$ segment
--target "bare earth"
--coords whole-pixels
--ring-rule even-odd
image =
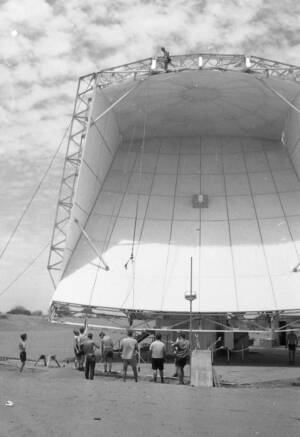
[[[16,436],[20,437],[67,436],[138,436],[184,436],[224,436],[273,436],[296,436],[300,434],[299,387],[267,388],[214,388],[208,389],[140,381],[136,383],[131,379],[124,383],[121,379],[96,376],[95,381],[86,381],[81,373],[70,367],[63,368],[37,369],[27,368],[23,374],[19,374],[15,364],[0,365],[0,378],[1,388],[0,409],[1,437]],[[5,407],[6,400],[14,402],[13,406]]]
[[[94,381],[86,381],[82,373],[74,370],[72,363],[63,368],[45,368],[41,365],[35,369],[30,361],[22,374],[18,372],[19,362],[12,360],[0,361],[0,437],[35,437],[62,436],[83,437],[87,436],[178,437],[251,436],[276,437],[300,435],[300,368],[298,362],[294,367],[285,364],[286,351],[279,351],[284,360],[277,365],[238,365],[238,363],[220,364],[214,366],[225,386],[212,388],[196,388],[176,385],[174,380],[170,379],[164,384],[150,382],[150,364],[144,364],[141,369],[139,382],[135,383],[131,378],[125,383],[118,376],[106,377],[101,374],[102,364],[97,364],[97,373]],[[17,333],[13,328],[8,329],[7,321],[0,321],[1,330],[0,335],[2,353],[13,347],[16,357]],[[31,345],[32,350],[49,353],[41,347],[48,343],[41,340],[38,348],[36,339],[35,345]],[[61,332],[47,327],[45,332],[48,337]],[[166,375],[170,377],[174,369],[171,364],[166,367]],[[32,325],[32,333],[43,338],[43,329],[38,334]],[[114,369],[120,371],[120,363],[114,363]],[[7,400],[13,401],[13,406],[4,406]],[[69,329],[66,333],[72,344],[72,336]],[[37,357],[35,351],[32,358]],[[53,344],[53,338],[49,344]]]

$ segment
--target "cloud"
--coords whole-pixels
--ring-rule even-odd
[[[50,127],[44,123],[48,101],[48,119],[52,114],[57,100],[57,122],[62,130],[67,123],[75,93],[77,77],[107,67],[148,57],[158,52],[161,45],[165,45],[175,54],[212,51],[232,53],[245,53],[272,58],[296,64],[300,63],[299,46],[299,26],[298,17],[300,6],[291,0],[276,3],[270,0],[254,0],[250,2],[239,0],[214,0],[210,1],[188,0],[155,0],[151,1],[135,0],[129,2],[125,0],[88,0],[84,2],[78,0],[58,1],[32,0],[8,0],[2,6],[0,22],[1,27],[0,42],[1,76],[5,87],[0,89],[2,108],[5,125],[9,131],[14,126],[13,138],[17,141],[24,128],[24,118],[30,131],[30,115],[34,124],[31,144],[36,144],[34,137]],[[12,112],[30,111],[18,124]],[[55,147],[54,135],[49,135],[48,146]],[[64,112],[61,106],[62,96],[68,95]]]
[[[179,0],[133,1],[89,0],[84,2],[76,0],[60,1],[25,0],[21,2],[10,0],[4,4],[1,17],[2,33],[0,38],[1,50],[3,77],[11,77],[8,88],[16,89],[25,85],[30,92],[24,93],[24,99],[11,94],[10,99],[16,99],[16,109],[30,110],[30,102],[37,99],[37,88],[40,88],[40,99],[44,102],[46,97],[42,88],[50,82],[53,86],[49,94],[49,108],[54,104],[50,94],[57,94],[63,85],[71,80],[75,86],[67,88],[70,100],[74,99],[76,81],[79,76],[112,65],[144,58],[156,53],[162,44],[168,46],[172,53],[211,51],[254,54],[300,64],[300,56],[297,52],[299,24],[296,19],[300,8],[295,2],[288,0],[278,3],[275,8],[273,1],[257,0],[250,2],[238,0],[219,1]],[[43,119],[45,114],[41,114],[41,124],[36,126],[40,130],[44,130]],[[17,29],[18,34],[15,38],[11,36],[12,29]],[[61,126],[68,121],[60,118]],[[55,143],[51,137],[50,142]]]

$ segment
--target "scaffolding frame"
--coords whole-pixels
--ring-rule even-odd
[[[70,220],[76,186],[87,129],[91,97],[95,87],[104,88],[128,81],[140,81],[152,75],[166,74],[162,57],[152,57],[92,73],[79,78],[71,122],[67,147],[58,198],[47,266],[54,288],[60,277],[63,263],[64,253],[67,237],[67,226]],[[300,67],[293,65],[276,61],[253,56],[229,54],[213,54],[204,53],[200,54],[174,55],[166,73],[174,73],[185,71],[201,70],[241,72],[247,74],[254,74],[257,78],[264,79],[272,78],[292,81],[300,85]]]
[[[72,304],[65,302],[59,302],[53,301],[49,313],[49,317],[50,321],[55,323],[80,324],[79,320],[89,320],[89,326],[97,327],[100,329],[122,330],[131,329],[138,331],[142,331],[146,329],[162,332],[176,332],[180,331],[188,333],[222,333],[226,332],[241,333],[267,333],[272,334],[299,330],[300,316],[300,310],[262,311],[229,313],[223,312],[214,313],[192,312],[192,322],[203,321],[207,321],[215,325],[215,328],[208,329],[200,328],[196,329],[190,326],[188,326],[191,320],[189,312],[165,311],[133,310],[118,308],[100,307],[89,305]],[[102,321],[106,319],[115,319],[114,326],[95,324],[92,323],[101,317]],[[164,318],[165,315],[169,319],[165,326],[153,327],[149,328],[148,324],[152,321],[152,324]],[[143,321],[146,325],[142,327],[133,323]],[[281,320],[285,320],[285,325],[276,327],[276,326]],[[123,321],[123,326],[122,328],[116,320]]]
[[[94,87],[92,75],[85,78],[79,78],[72,118],[70,126],[67,148],[64,162],[55,215],[55,221],[52,233],[50,249],[47,268],[54,286],[56,286],[54,272],[60,272],[62,266],[67,235],[67,226],[70,220],[77,180],[81,163],[81,157],[86,134],[89,108],[92,94]]]

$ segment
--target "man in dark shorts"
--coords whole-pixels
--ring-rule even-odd
[[[26,353],[26,348],[27,334],[25,333],[20,335],[21,340],[19,343],[19,354],[21,363],[20,372],[22,372],[24,368],[26,361],[27,358]]]
[[[291,331],[287,336],[287,345],[289,353],[289,364],[295,364],[295,358],[296,350],[298,342],[298,338],[294,331]]]
[[[160,375],[161,383],[164,383],[164,377],[163,373],[164,367],[164,362],[166,350],[165,344],[161,341],[161,334],[157,333],[159,334],[156,334],[156,339],[150,346],[150,356],[152,364],[153,376],[153,381],[156,382],[157,380],[157,370],[159,370]]]
[[[184,384],[184,368],[187,363],[188,358],[190,353],[190,345],[188,340],[186,340],[185,335],[184,333],[180,333],[177,340],[173,345],[173,346],[175,353],[175,363],[177,371],[178,378],[179,380],[179,384]]]
[[[83,349],[85,357],[85,378],[88,379],[93,380],[94,376],[96,361],[95,348],[99,348],[99,347],[93,340],[93,335],[92,333],[88,333],[86,341],[83,344]]]
[[[112,370],[113,352],[113,343],[110,337],[103,332],[99,333],[100,339],[100,349],[104,364],[104,372],[107,373],[107,367],[110,374]]]

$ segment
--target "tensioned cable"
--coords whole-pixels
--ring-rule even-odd
[[[138,82],[112,104],[95,119],[91,118],[91,126],[95,126],[98,133],[104,142],[109,151],[112,153],[96,123],[97,121],[101,119],[109,112],[126,97],[132,92],[139,86],[141,82]],[[109,236],[109,229],[110,229],[114,211],[117,203],[117,199],[116,199],[108,228],[106,234],[104,244],[104,252],[108,246],[109,240],[112,234],[114,225],[111,232]],[[94,280],[91,289],[89,299],[89,304],[90,306],[94,294],[99,270],[102,268],[100,265],[98,265]],[[88,242],[92,247],[94,251],[102,262],[103,264],[103,259],[100,255],[91,241],[89,237]],[[83,161],[87,166],[97,181],[100,182],[99,178],[85,160]],[[104,261],[105,270],[109,270],[107,265]],[[88,235],[81,229],[81,230],[87,239]],[[130,149],[132,144],[129,145],[128,155],[129,155]],[[79,208],[83,209],[82,208],[78,203]],[[124,194],[126,195],[127,190]],[[134,130],[133,135],[134,135],[135,131]],[[77,224],[79,223],[77,220]],[[132,140],[133,142],[133,136]]]
[[[251,197],[252,198],[253,208],[256,220],[259,237],[260,238],[261,248],[263,255],[266,270],[271,290],[272,300],[277,310],[278,308],[277,299],[272,277],[269,260],[267,254],[263,236],[262,224],[258,214],[257,207],[254,200],[254,195],[250,180],[249,171],[246,170],[245,175],[247,179]],[[276,187],[269,162],[268,157],[264,151],[264,154],[271,177],[273,179],[274,187]],[[242,146],[242,155],[245,169],[247,169],[245,152]],[[280,197],[277,192],[278,199]],[[236,291],[236,292],[238,296],[238,291]],[[230,230],[230,225],[229,228]]]
[[[103,253],[107,250],[109,243],[111,237],[114,229],[115,224],[117,219],[115,219],[115,222],[112,227],[112,220],[114,216],[114,214],[116,210],[116,206],[118,202],[118,200],[116,197],[114,204],[113,211],[112,211],[104,242],[103,245]],[[98,275],[100,268],[98,264],[93,284],[91,288],[89,300],[89,305],[91,305],[91,302],[94,294],[97,281]],[[132,130],[131,138],[130,141],[127,152],[127,161],[130,151],[131,151],[133,142],[134,142],[136,130],[136,124],[135,124]],[[123,201],[127,193],[128,188],[129,180],[128,181],[127,187],[126,189],[123,197]],[[120,208],[122,203],[121,201],[119,208]],[[116,214],[116,217],[118,217],[118,214]]]
[[[298,113],[300,113],[300,109],[298,108],[291,102],[275,89],[270,85],[266,83],[264,79],[257,77],[256,78],[256,79],[263,83],[264,86],[271,91],[287,104],[289,106],[293,109]]]
[[[172,211],[170,229],[168,244],[167,253],[164,271],[164,275],[162,288],[161,305],[161,311],[164,305],[166,296],[168,289],[168,284],[171,279],[172,274],[174,267],[170,267],[169,278],[168,277],[168,269],[170,264],[169,262],[172,243],[172,238],[174,223],[175,212],[176,200],[176,195],[178,183],[180,163],[181,154],[182,150],[182,145],[180,142],[180,148],[177,157],[176,179],[175,181],[173,198]],[[200,155],[199,158],[200,160]]]
[[[111,150],[108,146],[106,141],[98,127],[95,121],[100,119],[110,111],[118,103],[122,100],[128,95],[129,95],[129,92],[127,92],[113,104],[98,116],[96,120],[95,119],[94,121],[92,117],[92,123],[90,124],[95,126],[98,133],[102,139],[107,148],[110,152],[112,154]],[[83,157],[82,161],[87,167],[100,185],[103,183],[95,172],[86,160]],[[117,201],[117,199],[116,199],[108,228],[104,242],[104,249],[106,246],[107,240],[109,233],[109,228],[110,228],[113,215]],[[131,142],[128,149],[127,154],[126,161],[128,161],[128,157],[131,150],[134,134],[135,136],[135,129],[132,134]],[[89,213],[76,201],[75,203],[85,214],[89,215]],[[137,85],[136,85],[129,90],[130,92],[137,88]]]
[[[88,242],[90,246],[96,254],[99,259],[102,263],[104,265],[100,266],[99,264],[98,268],[105,269],[103,270],[109,271],[109,267],[98,250],[93,243],[89,236],[86,232],[85,229],[83,229],[79,222],[79,220],[75,218],[75,222],[79,228],[81,232],[85,238]]]
[[[114,203],[113,211],[112,211],[109,223],[103,244],[103,251],[104,253],[107,249],[116,223],[117,218],[116,217],[115,222],[112,227],[112,220],[114,216],[114,214],[116,210],[116,206],[118,202],[117,198]],[[98,278],[98,274],[101,267],[97,264],[97,269],[93,283],[92,287],[91,288],[89,300],[89,305],[91,305],[91,302],[95,292],[95,289]],[[127,190],[126,191],[124,195],[125,196],[126,196]],[[118,217],[118,215],[115,216]]]
[[[234,253],[233,244],[232,231],[230,225],[229,208],[228,191],[226,187],[226,177],[224,165],[224,155],[225,157],[223,143],[222,137],[220,140],[221,144],[221,174],[224,186],[225,192],[224,191],[225,204],[226,218],[228,226],[228,233],[230,252],[231,263],[233,276],[234,292],[235,301],[237,310],[239,309],[239,298],[237,285],[236,264],[235,266]],[[223,115],[225,110],[224,106],[222,107]]]
[[[228,332],[237,333],[265,333],[271,331],[264,329],[265,330],[241,329],[236,328],[223,330],[217,329],[193,329],[191,332],[190,329],[183,329],[183,328],[179,331],[189,333],[187,332],[198,333],[230,333]],[[89,327],[94,328],[111,330],[120,331],[125,331],[129,328],[125,327],[119,327],[114,326],[93,324],[89,324]],[[173,332],[178,333],[178,329],[162,328],[149,328],[154,332],[166,333]],[[52,320],[51,323],[62,324],[74,326],[82,326],[82,323],[77,323],[73,321],[72,322]],[[298,331],[294,328],[292,329],[288,329],[283,331],[279,329],[272,330],[273,333],[279,332],[283,332]],[[136,329],[135,327],[132,327],[132,331],[136,332],[140,332],[141,330],[140,328]]]
[[[65,130],[59,145],[51,159],[51,160],[42,177],[36,188],[33,193],[28,203],[20,217],[7,242],[2,250],[0,254],[0,260],[5,253],[18,229],[22,222],[24,217],[29,209],[32,203],[40,189],[52,166],[62,146],[65,139],[66,135],[70,128],[72,122],[70,122]],[[50,243],[47,243],[34,259],[7,285],[0,293],[0,297],[7,292],[12,285],[23,276],[30,267],[35,263],[48,247],[49,247]],[[136,85],[125,94],[108,109],[110,109],[122,100],[134,90],[138,86]],[[100,118],[105,114],[101,114]]]
[[[6,293],[11,287],[12,285],[20,279],[39,258],[50,245],[50,243],[47,243],[34,259],[15,277],[0,293],[0,297]]]
[[[126,188],[123,194],[122,199],[119,206],[119,209],[112,227],[111,228],[110,233],[109,231],[109,227],[108,229],[104,243],[104,250],[106,251],[108,247],[111,238],[117,221],[118,219],[119,213],[123,203],[128,191],[129,181],[130,183],[130,178],[128,178]],[[136,123],[133,128],[131,138],[127,152],[127,157],[128,157],[134,141],[136,132]],[[113,218],[113,213],[112,216]]]
[[[114,153],[110,148],[106,140],[97,125],[97,121],[101,120],[101,119],[124,99],[130,94],[140,85],[141,81],[140,81],[132,87],[119,98],[114,102],[107,108],[95,119],[91,116],[91,120],[90,127],[95,126],[96,129],[99,135],[103,141],[107,149],[113,157]],[[96,88],[96,92],[99,91],[98,86]]]
[[[145,144],[146,128],[148,113],[148,96],[149,98],[148,87],[145,92],[146,96],[146,102],[144,115],[143,126],[143,133],[142,142],[140,150],[139,174],[138,190],[137,195],[136,209],[135,216],[133,234],[132,244],[131,255],[132,259],[134,257],[134,253],[135,243],[137,224],[138,216],[140,199],[141,193],[142,175],[143,169],[143,163]]]
[[[143,127],[143,132],[142,143],[140,149],[139,175],[139,179],[137,195],[137,199],[135,216],[132,242],[130,258],[127,262],[124,267],[126,268],[130,260],[132,264],[132,285],[130,284],[129,288],[121,307],[122,309],[129,296],[132,290],[132,304],[134,308],[135,283],[136,276],[134,254],[135,244],[137,225],[138,218],[139,204],[141,192],[142,174],[144,153],[145,145],[146,129],[148,114],[149,87],[147,80],[147,88],[145,91],[146,101],[144,114]]]
[[[58,147],[53,156],[44,174],[32,195],[26,207],[20,217],[15,227],[6,244],[2,250],[0,254],[0,260],[6,251],[18,229],[21,224],[23,219],[30,207],[39,190],[42,185],[52,166],[62,146],[65,139],[67,133],[70,129],[72,123],[72,119],[65,130],[61,140]],[[50,243],[48,243],[31,262],[27,266],[22,272],[20,272],[0,294],[1,297],[18,279],[20,279],[23,275],[37,260],[50,245]]]
[[[130,255],[130,257],[126,263],[125,263],[124,267],[126,270],[130,261],[131,261],[133,269],[132,275],[132,279],[128,286],[127,292],[125,298],[122,303],[120,308],[123,308],[131,292],[134,287],[135,277],[135,272],[134,259],[132,255]],[[134,132],[136,131],[136,123],[135,125]],[[126,191],[127,193],[128,185],[127,187]],[[126,197],[126,192],[125,195]]]
[[[132,92],[143,82],[141,81],[139,81],[133,86],[119,98],[114,102],[104,111],[95,119],[93,119],[91,125],[96,124],[96,122],[104,116],[112,109],[118,104]]]
[[[62,146],[67,133],[69,130],[71,123],[69,123],[69,124],[65,130],[65,131],[57,149],[54,154],[49,164],[40,181],[34,191],[31,197],[24,210],[16,224],[12,232],[0,254],[0,261],[10,244],[18,229],[22,222],[24,217],[29,209],[32,203],[40,189],[53,164],[54,161],[60,150]]]
[[[151,185],[148,198],[146,209],[144,216],[143,221],[141,228],[141,234],[142,234],[145,224],[147,211],[149,207],[150,197],[151,197],[150,194],[152,192],[154,181],[154,173],[153,176]],[[129,296],[131,288],[131,283],[130,286],[128,288],[128,292],[120,308],[122,310]],[[139,239],[138,244],[137,252],[138,253],[140,246],[140,241]],[[160,152],[157,153],[156,162],[156,167],[159,155]],[[137,254],[136,255],[137,258]],[[154,172],[155,174],[155,171]]]

